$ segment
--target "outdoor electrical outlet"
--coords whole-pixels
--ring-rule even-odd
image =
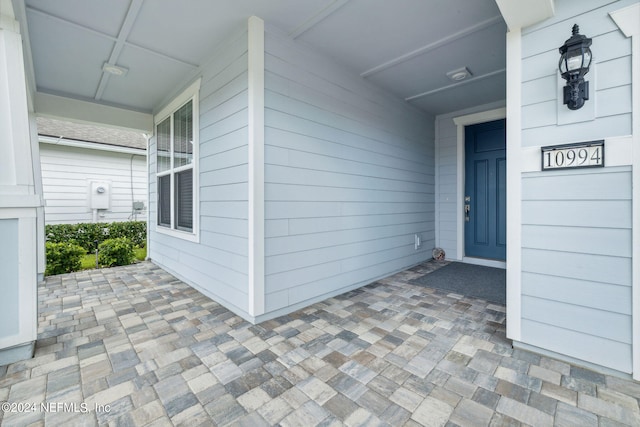
[[[421,248],[421,239],[419,235],[417,234],[414,235],[415,243],[415,250],[417,250]]]

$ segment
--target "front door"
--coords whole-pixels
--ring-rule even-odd
[[[464,201],[465,227],[465,256],[502,260],[506,260],[506,134],[505,119],[465,127],[465,197]]]

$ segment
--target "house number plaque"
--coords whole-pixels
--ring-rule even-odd
[[[542,170],[551,170],[577,168],[596,167],[604,167],[604,140],[586,142],[571,144],[541,147],[542,155]]]

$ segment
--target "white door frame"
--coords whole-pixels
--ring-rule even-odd
[[[457,196],[456,205],[457,212],[456,217],[456,247],[458,256],[463,262],[488,266],[502,268],[506,268],[506,261],[489,260],[479,258],[465,257],[464,246],[464,214],[463,210],[465,191],[465,126],[498,120],[506,118],[506,108],[499,108],[453,118],[454,123],[457,127],[457,187],[456,192]]]

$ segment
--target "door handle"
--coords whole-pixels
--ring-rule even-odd
[[[464,205],[465,221],[468,222],[470,221],[470,208],[471,210],[470,204],[466,204]]]

